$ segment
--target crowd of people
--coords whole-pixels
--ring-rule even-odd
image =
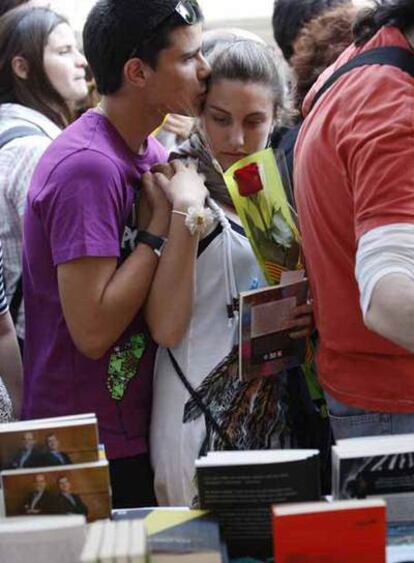
[[[354,436],[414,432],[414,329],[411,312],[414,304],[412,152],[414,88],[414,7],[411,0],[381,0],[359,13],[350,0],[275,0],[272,22],[277,49],[244,30],[203,30],[203,14],[196,0],[98,0],[84,24],[82,54],[67,20],[47,7],[16,1],[0,18],[0,417],[5,421],[95,412],[109,462],[114,507],[197,505],[194,459],[210,450],[316,447],[328,452],[333,439]],[[239,319],[236,304],[240,292],[267,285],[222,176],[236,161],[269,147],[284,154],[298,218],[310,290],[309,303],[294,308],[290,321],[291,339],[312,335],[317,347],[315,387],[322,386],[320,401],[314,401],[304,372],[297,368],[247,382],[239,380],[236,360]],[[74,112],[88,95],[87,73],[91,73],[100,102],[74,119]],[[53,434],[45,441],[50,457],[60,466],[64,456]],[[47,489],[41,474],[28,510],[34,510]],[[78,502],[64,481],[58,484],[70,509]],[[321,403],[327,404],[329,416],[321,427]]]

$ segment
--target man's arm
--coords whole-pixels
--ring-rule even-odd
[[[15,416],[20,419],[22,399],[22,366],[20,353],[13,323],[9,311],[0,316],[0,374],[3,380],[12,402]]]
[[[57,271],[59,294],[64,316],[74,343],[81,353],[92,359],[97,359],[103,356],[122,334],[141,308],[148,294],[159,259],[151,248],[140,243],[118,269],[117,257],[83,257],[58,264]],[[166,235],[170,218],[170,206],[160,188],[152,184],[143,187],[143,196],[152,216],[146,229],[154,235],[161,236]]]
[[[100,258],[90,257],[77,259],[57,266],[60,298],[64,316],[72,338],[78,350],[91,359],[100,359],[122,334],[141,308],[147,296],[157,266],[158,258],[148,246],[140,244],[122,265],[117,270],[117,258]],[[154,234],[159,234],[156,228],[147,229]]]
[[[414,281],[404,274],[389,274],[378,281],[373,291],[369,307],[365,317],[365,323],[368,328],[386,338],[408,350],[414,353]]]
[[[367,232],[359,239],[356,257],[356,267],[355,272],[359,287],[361,308],[365,324],[371,330],[399,345],[413,352],[414,348],[414,237],[414,225],[410,223],[400,223],[381,226]]]

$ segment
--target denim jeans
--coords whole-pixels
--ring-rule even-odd
[[[325,394],[328,407],[331,426],[335,440],[362,436],[396,434],[414,433],[414,413],[390,413],[369,411],[354,407],[349,406],[339,402],[325,391]]]

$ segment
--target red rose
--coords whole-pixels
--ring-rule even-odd
[[[255,163],[250,163],[244,167],[237,170],[234,174],[234,178],[238,184],[239,192],[240,196],[244,197],[248,197],[255,194],[264,188],[261,179],[258,165]]]

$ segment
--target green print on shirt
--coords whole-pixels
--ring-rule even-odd
[[[115,347],[109,359],[107,386],[112,399],[119,401],[123,398],[129,382],[138,372],[140,361],[145,351],[146,345],[144,334],[140,333],[131,337],[128,342],[120,346]]]

